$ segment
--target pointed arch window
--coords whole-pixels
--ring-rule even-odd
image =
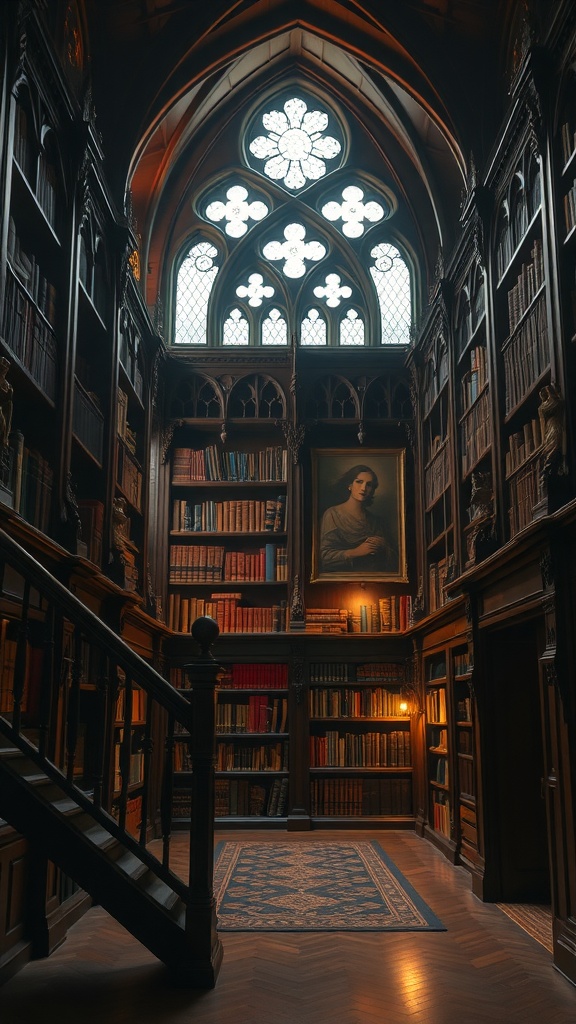
[[[361,346],[365,344],[364,329],[364,323],[357,310],[350,307],[340,322],[339,329],[340,346]]]
[[[272,308],[262,322],[262,331],[261,338],[263,346],[275,345],[284,346],[288,345],[288,325],[286,320],[282,315],[281,311],[276,308]]]
[[[409,336],[411,320],[410,275],[407,264],[396,247],[389,243],[380,243],[371,250],[371,256],[374,261],[370,269],[377,293],[380,308],[382,344],[409,344]]]
[[[249,322],[239,308],[234,308],[230,312],[223,325],[223,344],[226,346],[247,346],[250,342],[250,331]]]
[[[175,331],[174,339],[176,344],[207,344],[207,320],[209,299],[219,267],[217,263],[218,251],[214,245],[208,241],[199,241],[192,246],[180,265],[177,277]]]
[[[304,347],[409,345],[412,316],[412,285],[410,265],[397,242],[383,232],[385,223],[393,217],[397,200],[386,188],[350,164],[344,122],[322,99],[295,89],[278,93],[277,98],[255,109],[241,140],[240,163],[227,174],[205,182],[190,204],[196,222],[189,246],[176,268],[174,313],[172,317],[173,345],[250,346],[285,346],[291,338]]]
[[[311,308],[303,319],[300,326],[300,343],[304,346],[326,346],[327,342],[327,325],[325,320],[316,308]]]

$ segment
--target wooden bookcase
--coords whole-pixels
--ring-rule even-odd
[[[287,583],[288,579],[288,453],[279,421],[285,414],[285,399],[278,384],[257,374],[240,380],[227,398],[231,422],[223,439],[221,398],[217,384],[195,374],[187,383],[195,413],[205,410],[210,414],[203,420],[197,415],[180,419],[172,443],[170,503],[168,626],[178,632],[189,633],[191,623],[200,615],[208,614],[217,620],[221,633],[284,633],[288,627]],[[221,416],[216,419],[213,407],[220,408]],[[173,402],[174,409],[182,399],[177,395]]]
[[[66,292],[69,274],[65,229],[64,186],[60,175],[57,138],[60,127],[44,100],[42,89],[35,82],[22,83],[11,99],[10,122],[11,159],[8,165],[5,189],[5,209],[9,211],[5,271],[3,278],[3,311],[0,342],[0,353],[7,361],[4,376],[13,390],[11,451],[3,453],[1,472],[2,499],[32,525],[46,532],[51,529],[54,497],[59,487],[58,441],[61,434],[60,396],[62,355],[66,345]]]
[[[490,377],[490,357],[486,301],[486,272],[471,248],[474,229],[468,225],[465,253],[460,256],[459,266],[463,268],[459,273],[456,287],[454,335],[455,359],[455,392],[454,401],[457,425],[457,474],[460,480],[459,495],[459,508],[462,542],[458,555],[458,565],[464,569],[471,567],[488,550],[494,547],[495,534],[493,450],[493,398]]]
[[[126,678],[119,678],[114,710],[113,733],[113,780],[111,788],[112,796],[111,811],[113,815],[118,816],[120,797],[126,797],[126,827],[133,835],[138,836],[142,818],[142,810],[145,750],[149,745],[146,741],[147,730],[146,695],[140,688],[127,685]]]
[[[479,795],[480,771],[478,760],[478,723],[473,678],[474,670],[471,641],[457,636],[453,625],[441,627],[452,635],[443,641],[432,634],[422,659],[422,685],[425,741],[426,809],[423,833],[435,843],[452,862],[462,863],[475,875],[481,876],[483,866],[482,845],[482,826]]]
[[[289,805],[290,757],[290,720],[289,665],[285,657],[281,660],[230,660],[225,654],[217,659],[223,670],[217,691],[215,760],[215,816],[217,825],[226,827],[259,826],[285,827]],[[188,827],[191,813],[191,765],[189,749],[189,734],[180,730],[174,735],[173,755],[174,777],[173,804],[173,825],[175,829]],[[176,687],[185,691],[189,689],[190,681],[185,668],[176,665],[171,672],[171,681]],[[262,657],[270,656],[270,649]]]
[[[477,710],[472,682],[473,666],[469,645],[463,644],[450,649],[450,674],[452,686],[452,709],[455,743],[455,829],[459,846],[459,858],[473,870],[481,864],[480,824],[478,810]]]
[[[503,184],[497,199],[495,319],[496,355],[503,399],[501,445],[503,461],[504,500],[507,517],[504,534],[511,539],[532,522],[536,508],[543,497],[541,482],[542,433],[539,412],[545,388],[551,383],[553,367],[552,339],[546,290],[546,277],[542,217],[542,175],[540,158],[527,138],[524,146],[502,176]]]
[[[309,738],[310,814],[313,821],[324,823],[331,819],[369,819],[372,823],[386,819],[397,824],[413,818],[413,764],[410,708],[404,692],[405,666],[402,661],[363,661],[360,656],[338,660],[327,654],[326,661],[310,661],[308,666],[309,686]]]
[[[455,556],[454,521],[453,441],[448,342],[446,322],[438,308],[426,332],[427,338],[423,346],[422,415],[422,431],[421,450],[423,461],[423,495],[425,547],[424,552],[424,566],[427,589],[427,607],[429,612],[434,612],[446,602],[445,584],[453,570]]]
[[[436,841],[447,849],[452,847],[454,826],[453,782],[453,750],[450,731],[449,708],[450,697],[449,690],[447,656],[447,650],[443,649],[427,656],[424,660],[424,698],[426,738],[426,758],[428,822]]]

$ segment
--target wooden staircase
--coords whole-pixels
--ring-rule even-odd
[[[217,935],[211,872],[213,853],[213,768],[214,724],[212,720],[211,743],[206,740],[218,668],[204,647],[204,657],[198,658],[191,698],[198,697],[197,707],[171,686],[9,536],[0,529],[0,557],[22,576],[23,592],[11,711],[0,714],[0,815],[72,879],[166,965],[176,982],[196,988],[214,987],[222,958],[222,947]],[[144,759],[143,812],[138,838],[126,829],[130,749],[121,758],[122,787],[113,814],[106,804],[106,766],[112,763],[109,708],[119,670],[126,690],[124,704],[129,715],[133,686],[146,691],[146,736],[152,735],[152,718],[162,712],[169,725],[162,761],[152,759],[151,743]],[[54,689],[62,684],[62,667],[55,656],[64,622],[74,635],[74,650],[91,646],[100,658],[103,669],[99,753],[91,789],[75,780],[79,671],[70,673],[70,692],[66,694],[64,720],[58,727],[66,733],[64,765],[55,763],[50,716],[58,697]],[[197,800],[191,822],[191,850],[190,878],[188,885],[170,869],[170,838],[172,751],[175,723],[191,734],[191,754],[196,773]],[[31,589],[43,596],[46,657],[34,730],[27,727],[23,709]],[[162,861],[150,853],[146,842],[162,832]],[[152,783],[160,794],[159,814],[148,815]],[[204,715],[202,728],[195,728],[196,714]]]

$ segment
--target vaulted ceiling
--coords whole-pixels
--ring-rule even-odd
[[[147,270],[147,300],[153,302],[160,285],[162,266],[187,226],[182,211],[194,189],[219,167],[226,152],[236,161],[233,136],[256,97],[263,99],[287,82],[303,82],[313,93],[330,98],[353,124],[352,143],[365,154],[371,171],[391,189],[406,214],[405,231],[430,273],[440,248],[452,245],[460,202],[472,155],[478,165],[487,155],[501,114],[509,41],[513,40],[514,16],[522,7],[520,0],[241,0],[234,2],[188,0],[87,0],[95,109],[108,160],[108,169],[118,199],[130,187]]]

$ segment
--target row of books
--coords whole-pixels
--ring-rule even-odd
[[[503,351],[505,376],[505,400],[506,414],[510,413],[523,399],[548,366],[550,359],[550,349],[544,296],[537,302]]]
[[[193,763],[191,754],[187,743],[183,742],[175,742],[173,749],[173,756],[172,760],[174,772],[193,772]]]
[[[169,595],[168,624],[169,628],[177,632],[189,633],[193,623],[198,617],[205,616],[213,618],[217,623],[221,633],[274,633],[287,631],[289,611],[286,600],[270,606],[254,606],[243,603],[242,593],[213,593],[209,599],[199,598],[186,598],[177,593]]]
[[[103,459],[104,435],[104,418],[101,408],[99,398],[95,392],[87,390],[77,375],[74,382],[74,396],[72,430],[75,436],[101,466]]]
[[[244,744],[238,742],[224,743],[217,743],[216,750],[216,771],[272,771],[276,772],[288,770],[288,740],[276,743]]]
[[[11,217],[9,222],[8,255],[9,264],[12,270],[25,289],[28,296],[52,326],[56,324],[56,314],[57,292],[55,286],[48,279],[44,273],[34,253],[25,251],[22,247],[21,241],[17,233],[14,221]]]
[[[430,508],[446,490],[450,483],[451,475],[450,476],[449,453],[448,445],[444,443],[435,454],[425,469],[424,480],[426,508]]]
[[[535,239],[531,252],[531,262],[521,266],[516,284],[508,292],[509,333],[512,334],[533,299],[544,283],[543,249],[541,240]]]
[[[432,807],[433,811],[432,820],[433,828],[444,835],[449,838],[451,833],[450,816],[450,805],[446,794],[442,792],[436,792],[432,794]]]
[[[462,474],[465,478],[490,447],[492,440],[492,430],[491,426],[489,394],[487,390],[482,393],[480,398],[463,419],[461,427],[462,433]]]
[[[246,780],[231,780],[217,779],[215,785],[215,817],[281,817],[286,814],[288,797],[288,778],[281,779],[277,778],[266,785],[253,783]]]
[[[256,532],[283,532],[286,528],[286,494],[281,494],[275,498],[264,500],[243,500],[205,501],[197,503],[184,499],[178,499],[173,502],[172,529],[176,532],[216,532],[221,533]]]
[[[506,476],[508,476],[520,467],[542,444],[541,426],[539,418],[534,418],[524,424],[522,430],[514,432],[509,436],[508,449],[505,456],[505,464]]]
[[[311,683],[338,683],[361,682],[365,683],[384,682],[404,682],[404,668],[402,664],[385,662],[371,663],[361,663],[357,664],[342,662],[315,662],[310,665],[309,679]]]
[[[456,707],[457,721],[462,722],[466,722],[468,723],[472,721],[472,701],[470,697],[465,697],[457,700]]]
[[[472,759],[460,757],[458,760],[458,777],[460,794],[473,798],[475,795],[474,763]]]
[[[227,551],[222,545],[170,545],[170,558],[169,583],[174,584],[209,583],[226,581],[231,582],[285,582],[287,578],[287,549],[285,545],[268,543],[254,551]]]
[[[472,730],[468,727],[458,729],[458,753],[471,756],[473,753],[473,741]],[[463,722],[467,722],[467,727],[470,723],[470,720],[460,719],[458,724],[462,725]]]
[[[411,595],[395,594],[379,598],[376,602],[359,606],[358,612],[343,608],[314,607],[305,609],[305,633],[332,633],[336,634],[357,633],[384,633],[405,631],[411,623],[413,612],[413,600]]]
[[[473,667],[470,653],[466,652],[464,653],[454,653],[453,660],[454,674],[457,676],[463,676],[469,674],[472,670]]]
[[[310,737],[310,767],[341,767],[360,768],[407,767],[411,765],[411,742],[409,730],[395,730],[390,732],[342,733],[335,730],[327,730],[325,735],[314,735]]]
[[[122,444],[118,445],[117,464],[117,483],[123,494],[137,511],[141,511],[142,505],[142,497],[143,475],[139,465],[129,450],[128,450]]]
[[[351,689],[345,686],[336,688],[323,687],[310,689],[309,702],[310,714],[312,718],[367,718],[390,717],[406,717],[406,713],[400,710],[401,696],[400,691],[394,691],[380,687],[365,687],[361,689]]]
[[[144,722],[146,715],[146,695],[145,691],[138,687],[133,687],[130,694],[131,706],[131,723]],[[116,701],[115,718],[115,722],[124,722],[126,706],[126,688],[123,686],[119,689]]]
[[[476,346],[471,349],[470,354],[470,370],[463,375],[462,382],[462,408],[465,410],[469,408],[478,397],[487,380],[487,371],[486,348],[483,346]]]
[[[227,703],[219,701],[216,710],[216,733],[220,734],[229,733],[285,733],[287,724],[288,703],[287,698],[276,698],[272,699],[267,695],[251,695],[246,703],[231,702]]]
[[[310,788],[311,816],[315,817],[322,816],[337,817],[406,816],[412,814],[412,789],[410,779],[362,779],[341,778],[337,779],[313,779]]]
[[[177,448],[174,453],[172,479],[173,483],[186,483],[194,481],[257,482],[287,481],[287,450],[279,446],[269,446],[262,450],[250,452],[230,451],[222,451],[215,445],[211,445],[204,449]]]
[[[8,274],[7,278],[3,330],[4,339],[12,351],[46,395],[53,401],[56,396],[56,375],[57,347],[53,329],[27,294],[23,291],[13,275]]]
[[[232,688],[243,689],[282,689],[288,687],[288,667],[286,663],[235,663],[226,667],[219,684],[220,689]]]
[[[143,389],[144,385],[142,373],[138,364],[138,358],[133,338],[129,329],[121,328],[119,336],[119,360],[127,376],[131,383],[138,398],[142,401],[143,397]]]
[[[510,501],[509,514],[510,536],[513,537],[532,522],[533,518],[534,508],[541,498],[541,492],[540,477],[538,461],[527,464],[515,475],[509,480],[509,497]]]
[[[428,723],[445,723],[447,720],[446,705],[446,692],[444,687],[428,689],[426,693],[426,715]]]
[[[9,714],[14,710],[13,694],[14,690],[14,678],[17,650],[17,638],[16,634],[17,624],[3,617],[0,621],[0,713]],[[22,702],[22,707],[27,708],[27,676],[26,674]]]
[[[19,431],[14,431],[11,438],[11,465],[9,489],[12,493],[13,508],[29,523],[45,533],[49,532],[49,526],[53,484],[53,469],[49,462],[38,451],[28,448],[24,442],[24,435]]]
[[[428,570],[429,604],[429,610],[431,614],[446,603],[447,598],[445,587],[448,576],[448,559],[444,557],[429,564]]]
[[[126,783],[128,787],[139,785],[143,782],[144,774],[144,754],[140,752],[136,752],[129,755],[127,779]],[[122,769],[123,759],[122,742],[116,742],[114,749],[114,789],[116,793],[122,789],[123,779]]]

